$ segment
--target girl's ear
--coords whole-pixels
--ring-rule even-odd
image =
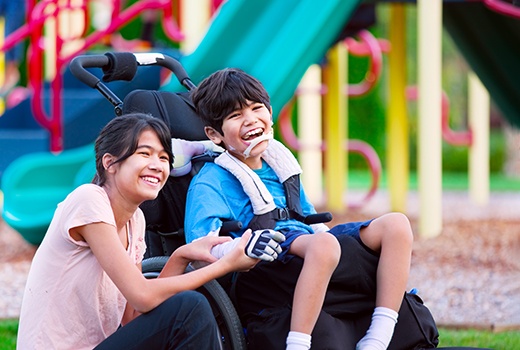
[[[213,128],[209,126],[205,126],[204,130],[207,136],[211,141],[217,145],[219,145],[221,144],[223,140],[223,136],[217,131]]]
[[[102,158],[103,168],[104,166],[105,171],[110,172],[111,166],[114,161],[114,157],[110,154],[109,153],[105,153]]]

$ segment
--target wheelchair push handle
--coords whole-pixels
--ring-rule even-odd
[[[88,86],[96,89],[101,80],[88,71],[86,68],[101,68],[104,74],[102,78],[103,82],[108,82],[120,80],[131,81],[134,77],[139,66],[159,65],[166,68],[173,72],[181,84],[191,91],[195,86],[182,66],[179,61],[160,53],[141,53],[119,52],[108,52],[102,55],[81,55],[74,58],[70,64],[70,69],[73,75]]]
[[[173,58],[159,53],[137,53],[133,55],[136,57],[138,65],[142,66],[145,65],[158,65],[166,68],[173,72],[173,73],[181,84],[189,91],[193,90],[197,86],[192,82],[184,68],[180,63],[180,62]]]
[[[96,86],[100,81],[100,79],[88,71],[86,68],[103,68],[109,64],[109,58],[104,55],[83,55],[73,58],[69,67],[72,74],[79,80],[84,83],[88,86],[92,88],[96,88]]]
[[[118,96],[109,89],[103,82],[107,82],[122,80],[131,81],[134,77],[139,66],[146,66],[155,65],[164,67],[170,70],[177,78],[182,85],[189,91],[193,90],[196,86],[190,79],[185,70],[179,62],[173,58],[160,53],[141,53],[119,52],[108,52],[102,55],[81,55],[76,57],[71,61],[70,66],[71,73],[79,80],[88,86],[97,89],[115,108],[115,114],[119,116],[123,114],[123,103]],[[87,68],[101,68],[104,74],[102,78],[103,81],[87,70]]]

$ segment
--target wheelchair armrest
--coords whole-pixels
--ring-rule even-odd
[[[229,233],[234,231],[238,231],[242,229],[243,225],[241,221],[233,220],[235,221],[224,221],[221,227],[220,231],[220,235],[230,235]]]
[[[309,215],[305,217],[304,222],[304,223],[309,225],[313,224],[329,222],[332,220],[332,214],[329,212],[321,212],[323,213],[318,213]]]

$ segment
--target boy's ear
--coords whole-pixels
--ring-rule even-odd
[[[208,138],[214,143],[218,145],[221,144],[223,137],[220,133],[213,128],[209,126],[205,126],[204,130]]]

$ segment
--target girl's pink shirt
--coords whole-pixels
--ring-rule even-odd
[[[115,226],[115,221],[108,196],[103,188],[93,184],[86,184],[77,188],[59,205],[43,241],[33,259],[23,298],[17,342],[17,349],[72,349],[77,350],[93,348],[117,330],[120,324],[126,304],[126,300],[101,267],[86,242],[78,242],[71,238],[69,232],[71,228],[93,223],[103,222]],[[128,223],[129,245],[127,251],[133,263],[141,263],[146,247],[144,239],[145,220],[142,212],[139,208]]]

